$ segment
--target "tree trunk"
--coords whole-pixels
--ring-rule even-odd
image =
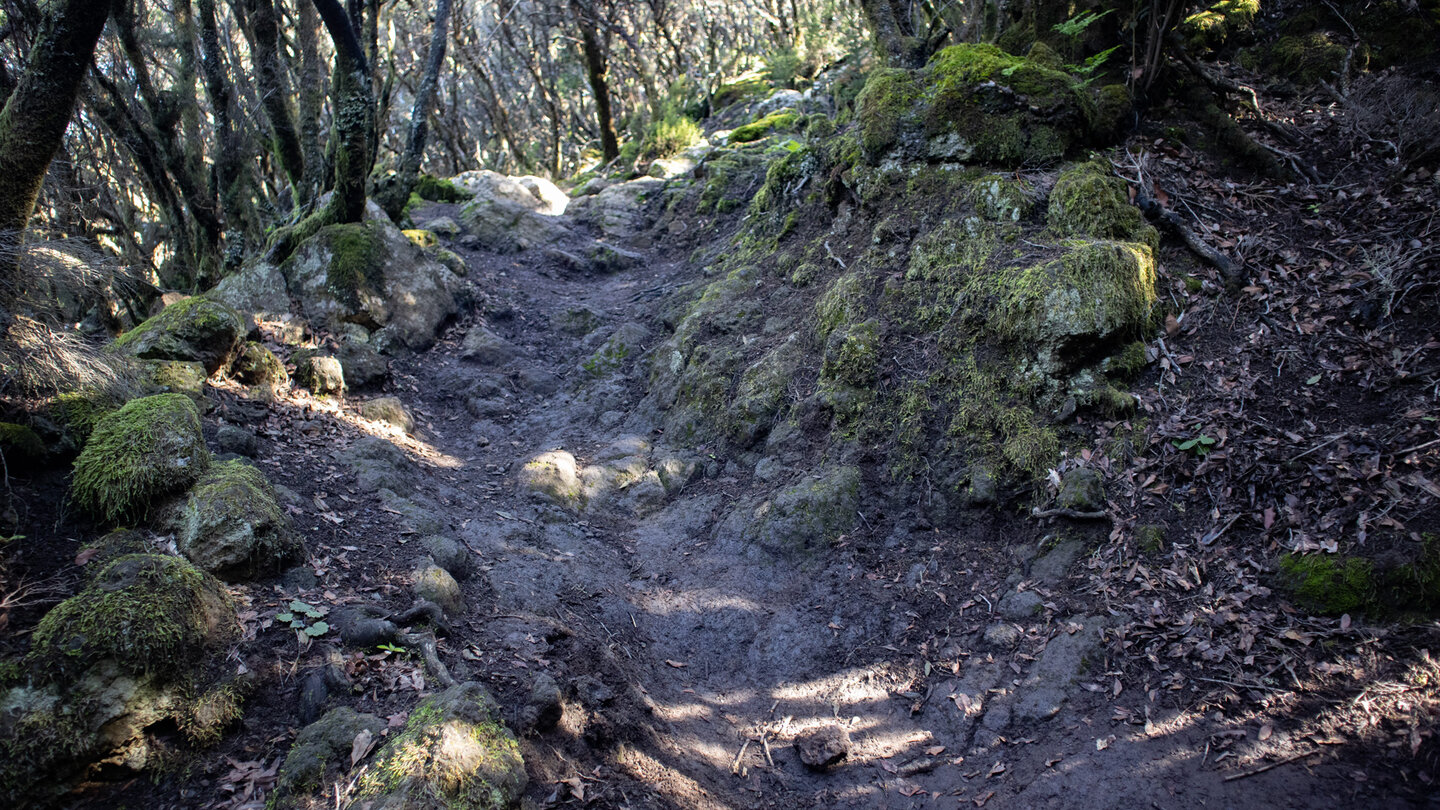
[[[871,31],[872,41],[877,57],[888,67],[911,68],[922,67],[929,55],[929,47],[923,32],[915,30],[906,0],[860,0],[863,16]]]
[[[396,173],[384,190],[383,199],[377,200],[392,220],[398,222],[403,215],[403,210],[416,183],[428,139],[428,119],[434,106],[439,84],[439,75],[444,63],[449,30],[448,26],[452,5],[451,0],[436,0],[435,16],[423,75],[416,91],[405,144]]]
[[[321,119],[324,101],[325,67],[319,53],[317,32],[320,24],[316,9],[308,0],[298,0],[298,17],[296,43],[299,52],[299,109],[300,135],[304,165],[304,179],[297,200],[298,207],[307,208],[319,194],[326,178],[325,152],[321,142]]]
[[[97,42],[106,21],[109,4],[106,0],[57,0],[30,51],[27,67],[0,113],[0,313],[7,309],[18,284],[18,248],[25,228],[32,213],[49,166],[61,144]]]
[[[270,125],[273,140],[272,149],[282,170],[294,189],[303,185],[305,173],[305,159],[288,100],[289,94],[283,84],[279,50],[279,28],[274,0],[245,0],[244,4],[254,42],[252,54],[256,82],[266,117]]]
[[[608,67],[606,55],[596,35],[595,24],[591,11],[578,0],[572,0],[572,6],[581,35],[581,44],[586,65],[587,77],[595,100],[597,121],[602,145],[603,162],[608,163],[619,155],[618,140],[613,123],[610,92],[608,84]]]

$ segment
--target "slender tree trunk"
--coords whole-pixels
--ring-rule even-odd
[[[911,21],[906,0],[860,0],[862,13],[871,32],[872,42],[877,56],[889,67],[914,68],[922,66],[929,55],[926,41],[922,33],[916,30]]]
[[[107,0],[58,0],[52,7],[44,25],[30,51],[27,67],[0,113],[0,317],[4,318],[18,286],[18,247],[42,187],[49,166],[62,142],[109,9]]]
[[[397,223],[403,215],[403,210],[416,183],[428,139],[428,119],[434,106],[439,84],[439,75],[444,63],[449,34],[449,22],[452,6],[451,0],[436,0],[435,16],[423,74],[415,95],[406,139],[395,176],[391,178],[381,194],[377,194],[377,201]]]
[[[302,187],[297,202],[301,208],[309,207],[325,183],[326,171],[325,151],[321,139],[321,118],[325,94],[325,66],[320,56],[317,34],[320,24],[317,12],[309,0],[298,0],[298,20],[296,42],[299,52],[299,109],[300,135],[305,172]]]
[[[279,50],[279,25],[274,0],[245,0],[244,5],[253,39],[252,58],[257,86],[273,139],[272,150],[282,170],[294,189],[303,185],[305,173],[305,159],[300,140],[289,105],[289,94],[284,86]]]
[[[606,55],[597,37],[592,10],[587,8],[578,0],[572,0],[571,6],[581,33],[581,44],[586,66],[587,76],[595,102],[597,122],[600,134],[604,162],[608,163],[619,155],[618,139],[614,128],[608,77],[608,67]]]

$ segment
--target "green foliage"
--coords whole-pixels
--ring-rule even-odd
[[[288,626],[309,638],[317,638],[330,631],[330,626],[323,619],[329,612],[327,608],[314,606],[299,600],[292,600],[288,606],[288,610],[276,614],[275,620]]]
[[[34,430],[27,426],[8,422],[0,422],[0,452],[3,456],[6,467],[12,473],[18,470],[34,466],[43,460],[47,454],[44,444]]]
[[[1115,9],[1109,9],[1098,14],[1092,11],[1082,12],[1067,20],[1053,26],[1053,30],[1067,37],[1075,38],[1079,36],[1094,23],[1113,12]]]
[[[676,112],[669,112],[653,123],[645,139],[641,149],[642,158],[666,158],[677,154],[700,140],[704,134],[697,123],[686,115]]]
[[[211,459],[201,434],[198,410],[189,398],[180,394],[161,394],[134,400],[101,420],[75,463],[71,494],[78,506],[110,524],[144,517],[162,497],[188,488],[207,468]]]
[[[1185,440],[1173,439],[1170,444],[1182,452],[1190,452],[1202,458],[1208,454],[1217,442],[1216,438],[1202,434]]]

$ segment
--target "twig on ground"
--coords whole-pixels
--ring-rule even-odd
[[[1272,769],[1309,756],[1319,752],[1312,750],[1281,759],[1250,770],[1230,775],[1224,778],[1223,782],[1230,782],[1260,774]]]

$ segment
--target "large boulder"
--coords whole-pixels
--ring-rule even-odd
[[[419,703],[403,730],[383,746],[359,781],[356,807],[368,810],[503,810],[518,807],[528,780],[518,742],[501,721],[498,706],[483,685],[469,682],[458,684]]]
[[[344,323],[355,323],[370,329],[384,329],[394,343],[414,350],[431,346],[441,325],[458,311],[454,293],[462,283],[449,269],[429,258],[388,220],[372,219],[363,223],[329,225],[301,244],[282,266],[290,292],[299,300],[307,318],[338,331]]]
[[[197,566],[226,580],[237,581],[276,571],[287,562],[299,556],[303,548],[285,513],[278,503],[273,487],[259,470],[239,460],[215,463],[192,489],[178,521],[177,544],[181,552]]]
[[[113,523],[145,518],[161,499],[189,488],[209,466],[210,456],[201,431],[198,411],[192,401],[182,394],[161,394],[133,400],[100,420],[75,463],[71,494],[78,506],[102,520]]]
[[[555,242],[570,234],[559,218],[565,213],[568,197],[550,182],[537,177],[510,177],[486,170],[462,173],[453,181],[476,195],[462,210],[461,219],[466,229],[486,248],[496,252],[507,253]]]
[[[595,228],[606,239],[629,248],[644,249],[653,245],[653,239],[650,234],[661,212],[661,197],[667,181],[647,177],[613,185],[586,199],[583,209],[577,213],[578,218]]]
[[[228,365],[235,353],[246,330],[239,314],[227,305],[201,297],[189,297],[172,304],[117,339],[114,344],[117,349],[140,359],[201,362],[208,374],[213,374]]]
[[[226,277],[207,293],[207,297],[227,305],[239,312],[247,314],[259,319],[276,319],[289,313],[290,301],[284,275],[276,265],[264,262],[256,262],[242,266],[240,270]]]

